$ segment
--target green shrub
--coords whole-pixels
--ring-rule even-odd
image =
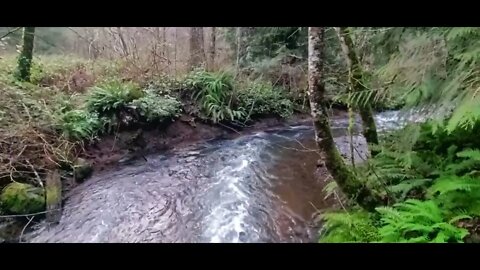
[[[193,98],[199,102],[202,109],[205,114],[209,118],[215,123],[227,120],[231,121],[242,120],[246,117],[245,108],[236,106],[235,101],[235,97],[233,91],[233,76],[227,72],[217,73],[211,73],[200,70],[194,72],[187,78],[186,82],[194,89]]]
[[[147,94],[143,97],[135,100],[130,103],[137,111],[148,122],[161,122],[177,117],[181,109],[181,103],[176,99],[172,97],[168,96],[161,96],[157,95],[150,91],[147,91]]]
[[[458,227],[465,222],[458,221],[480,216],[480,153],[478,141],[478,124],[474,123],[471,129],[458,128],[451,132],[438,126],[436,122],[429,122],[407,126],[402,130],[390,133],[385,137],[379,153],[368,161],[368,166],[357,166],[356,171],[358,177],[365,177],[371,182],[376,182],[375,190],[386,189],[390,198],[397,203],[392,206],[378,207],[378,223],[374,222],[379,233],[381,242],[405,242],[438,243],[463,242],[469,233],[466,229]],[[357,239],[345,233],[345,228],[332,226],[328,232],[325,240],[332,239],[342,241],[353,241]]]
[[[99,85],[94,87],[87,98],[86,104],[88,109],[93,112],[97,112],[101,115],[111,115],[121,109],[126,107],[130,102],[136,99],[143,97],[144,95],[143,91],[135,84],[130,82],[110,81]]]
[[[270,83],[256,82],[251,82],[238,93],[238,99],[241,107],[246,109],[250,116],[258,116],[270,114],[278,115],[283,118],[286,118],[292,115],[293,111],[293,103],[282,88],[275,88]]]
[[[103,125],[105,120],[99,118],[98,113],[93,113],[83,110],[71,110],[62,114],[59,118],[58,124],[59,128],[64,136],[69,139],[77,140],[92,139],[96,135],[103,130]]]

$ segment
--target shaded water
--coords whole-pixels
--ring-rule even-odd
[[[62,218],[59,224],[47,227],[40,223],[40,228],[27,236],[28,242],[310,242],[316,239],[316,229],[311,226],[315,210],[330,207],[323,199],[322,189],[325,184],[324,179],[314,176],[318,157],[313,139],[312,126],[294,126],[285,129],[265,131],[243,136],[233,140],[215,140],[197,144],[185,149],[175,150],[165,154],[146,157],[148,161],[139,161],[135,164],[121,167],[115,171],[96,175],[72,191],[65,203]],[[348,154],[349,146],[346,134],[347,119],[332,118],[332,131],[341,152]],[[395,124],[395,115],[384,113],[376,117],[378,126],[385,127]],[[362,137],[355,137],[355,145],[363,152],[365,143]]]

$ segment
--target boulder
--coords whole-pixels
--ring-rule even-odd
[[[93,169],[92,165],[86,160],[82,158],[78,158],[75,162],[73,167],[74,173],[74,178],[76,182],[81,182],[92,175]]]
[[[33,186],[33,185],[15,182],[6,186],[3,190],[0,196],[0,204],[3,210],[8,213],[15,214],[29,214],[44,211],[45,207],[45,194],[43,188]]]

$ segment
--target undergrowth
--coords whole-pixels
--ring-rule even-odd
[[[273,86],[272,83],[256,80],[240,79],[234,80],[233,75],[227,72],[215,73],[207,72],[200,70],[192,73],[185,81],[193,88],[192,97],[199,102],[204,114],[215,123],[220,122],[229,122],[234,123],[245,122],[251,119],[257,118],[268,115],[272,115],[283,118],[289,118],[293,113],[294,103],[287,93],[283,88]]]
[[[96,62],[61,56],[35,57],[31,73],[31,82],[19,82],[14,79],[15,57],[0,58],[0,141],[0,187],[11,181],[28,182],[35,185],[39,185],[37,174],[43,179],[49,170],[56,168],[70,168],[83,149],[83,145],[100,139],[102,135],[120,131],[124,128],[142,128],[172,121],[183,113],[215,123],[220,122],[241,125],[247,121],[262,114],[273,114],[283,118],[292,114],[292,104],[282,90],[269,85],[237,78],[228,72],[206,72],[198,69],[184,77],[174,78],[170,76],[161,75],[148,78],[143,77],[139,78],[123,73],[127,69],[120,65],[121,61],[116,62],[100,60]]]
[[[384,139],[383,145],[379,147],[380,153],[361,166],[357,167],[357,176],[365,178],[375,190],[380,190],[390,197],[393,205],[376,207],[376,213],[367,214],[354,210],[350,213],[331,213],[324,215],[325,223],[325,234],[321,237],[320,242],[347,242],[351,241],[368,242],[407,242],[430,243],[464,242],[470,233],[464,226],[480,215],[480,154],[478,134],[479,122],[466,129],[461,125],[451,132],[448,127],[449,120],[441,123],[432,120],[422,124],[412,124],[399,131],[390,132]],[[376,224],[374,228],[370,225],[369,230],[377,235],[377,239],[361,233],[352,224]],[[401,142],[402,138],[410,140],[409,144]]]

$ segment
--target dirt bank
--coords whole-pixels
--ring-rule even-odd
[[[219,124],[211,124],[189,121],[189,117],[183,116],[168,125],[143,129],[131,130],[118,132],[117,134],[104,136],[97,141],[85,147],[85,153],[81,156],[85,158],[92,164],[94,171],[100,171],[109,170],[123,163],[151,154],[158,153],[174,148],[183,147],[196,142],[218,138],[231,139],[250,132],[300,123],[308,123],[310,118],[308,114],[296,114],[287,120],[274,117],[266,117],[258,120],[250,125],[240,129],[229,127]]]

